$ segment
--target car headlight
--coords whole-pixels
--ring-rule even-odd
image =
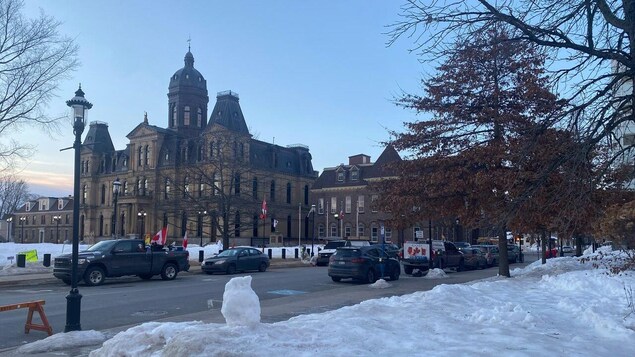
[[[87,261],[87,259],[85,258],[79,258],[78,261],[78,265],[85,264]]]
[[[213,263],[215,264],[223,264],[227,261],[224,259],[220,260],[218,260]]]

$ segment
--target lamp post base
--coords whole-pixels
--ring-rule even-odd
[[[75,331],[80,331],[81,329],[80,319],[81,309],[81,302],[82,296],[79,292],[77,288],[73,288],[70,292],[66,297],[67,301],[66,322],[64,332]]]

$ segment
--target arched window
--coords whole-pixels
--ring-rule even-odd
[[[100,201],[102,205],[105,204],[106,190],[106,185],[104,184],[102,184],[101,189],[101,199]]]
[[[304,204],[307,205],[309,204],[309,187],[310,186],[306,185],[304,187]]]
[[[240,173],[236,173],[234,179],[234,191],[235,195],[240,195],[241,191],[241,178]]]
[[[172,127],[177,127],[178,124],[177,107],[175,104],[172,108]]]
[[[128,185],[127,181],[124,181],[123,184],[123,196],[128,195]]]
[[[185,106],[184,109],[184,126],[190,126],[190,108],[189,106]]]
[[[84,185],[82,189],[82,204],[86,204],[87,198],[87,185]]]
[[[149,150],[149,146],[147,145],[145,146],[144,159],[144,163],[147,167],[149,164],[150,155]]]
[[[148,191],[148,179],[146,178],[144,178],[143,183],[143,195],[145,196]]]
[[[292,229],[291,225],[292,221],[291,215],[288,215],[286,221],[286,233],[287,237],[292,237]]]
[[[183,189],[183,197],[187,197],[189,193],[190,189],[189,184],[189,179],[187,176],[184,178]]]
[[[202,109],[200,108],[198,108],[197,111],[197,125],[199,128],[202,127],[202,117],[203,117],[202,113]]]
[[[220,186],[219,175],[218,173],[214,173],[213,176],[213,188],[212,188],[214,196],[215,195],[219,195],[220,193]]]
[[[141,146],[139,146],[137,151],[138,153],[138,165],[139,167],[143,165],[143,160],[142,162],[143,156],[143,150]]]
[[[164,199],[168,199],[169,198],[170,190],[170,179],[168,178],[165,179],[165,184]]]

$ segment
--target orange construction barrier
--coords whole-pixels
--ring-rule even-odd
[[[52,329],[44,312],[43,306],[46,302],[43,300],[37,300],[39,301],[34,301],[0,306],[0,312],[14,310],[22,308],[29,308],[27,319],[25,325],[25,334],[29,333],[31,329],[47,332],[49,336],[52,335]],[[36,324],[32,322],[33,314],[36,310],[39,313],[42,324]]]

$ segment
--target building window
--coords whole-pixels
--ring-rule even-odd
[[[184,126],[190,126],[190,108],[189,106],[185,106],[184,109]]]
[[[364,213],[364,197],[363,195],[359,195],[358,197],[357,208],[359,213]]]
[[[276,187],[275,180],[273,180],[271,181],[270,190],[270,200],[271,202],[275,202],[275,195]]]
[[[333,214],[335,214],[337,211],[337,201],[336,197],[331,197],[330,209],[330,213]]]
[[[344,229],[345,230],[344,235],[346,237],[350,237],[351,235],[352,228],[351,224],[347,223],[346,222]]]
[[[102,184],[101,189],[101,197],[100,201],[102,205],[105,204],[106,189],[106,185],[104,184]]]
[[[141,146],[139,146],[137,151],[138,153],[138,160],[137,158],[138,167],[141,167],[143,163],[142,158],[143,151]]]
[[[378,232],[379,232],[378,228],[376,224],[372,224],[371,227],[371,242],[378,242]]]
[[[351,213],[351,196],[346,196],[345,199],[345,213]]]
[[[385,227],[385,232],[384,230],[385,236],[385,242],[387,243],[391,243],[392,241],[392,229],[390,228]]]
[[[291,203],[291,183],[287,183],[286,190],[286,203],[289,204]]]
[[[240,173],[236,173],[234,179],[234,191],[235,195],[240,195],[241,191],[241,178]]]
[[[164,199],[168,199],[169,198],[170,190],[170,179],[166,178],[165,183]]]
[[[143,191],[142,195],[146,195],[148,191],[148,179],[146,178],[144,178],[143,183]]]
[[[365,235],[365,227],[363,223],[359,223],[357,228],[358,232],[357,235],[359,237],[364,237]]]
[[[371,211],[374,213],[378,212],[375,204],[378,199],[378,195],[372,195],[371,198]]]
[[[87,198],[87,187],[85,184],[82,189],[82,204],[86,204]]]
[[[336,223],[331,223],[330,226],[330,236],[332,237],[336,237],[337,235],[337,228],[338,228]]]
[[[320,238],[324,238],[325,236],[325,226],[323,224],[319,224],[317,228],[318,232],[318,237]]]
[[[324,198],[319,198],[318,201],[318,214],[324,214]]]
[[[128,195],[128,185],[127,181],[124,181],[123,184],[123,193],[125,195],[123,196]]]
[[[214,157],[214,142],[210,142],[209,145],[209,157],[210,159]]]
[[[344,171],[338,171],[337,174],[337,181],[339,182],[343,182],[344,180],[345,175]]]
[[[147,144],[144,149],[144,164],[145,166],[149,166],[150,153],[149,152],[149,147]]]
[[[197,125],[200,129],[202,126],[202,112],[201,108],[198,108],[197,111]]]
[[[220,193],[220,186],[219,175],[218,173],[214,173],[213,178],[213,188],[212,188],[214,196],[215,195],[219,195]]]
[[[358,170],[355,168],[351,170],[350,175],[351,180],[358,180],[359,178],[359,170]]]
[[[205,186],[203,182],[202,178],[199,178],[199,184],[198,197],[202,197],[205,190]]]
[[[189,181],[187,175],[184,179],[183,192],[183,196],[184,198],[188,196],[190,190],[189,187]]]
[[[177,117],[177,107],[175,104],[172,109],[172,127],[177,127],[178,122]]]
[[[258,199],[258,181],[257,177],[254,177],[252,181],[252,195],[254,199]]]

